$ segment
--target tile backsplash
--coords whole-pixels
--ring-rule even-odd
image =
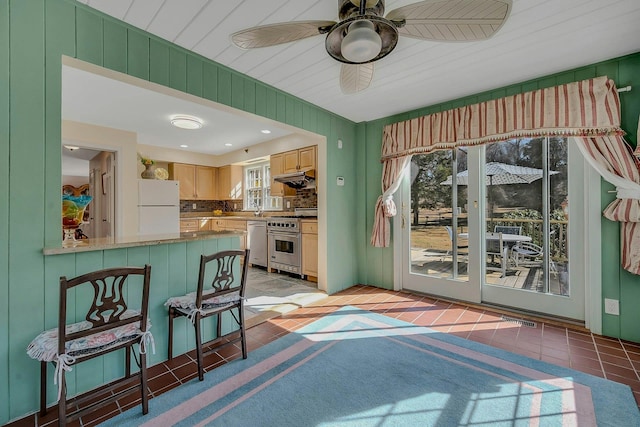
[[[180,213],[205,212],[211,212],[215,210],[221,210],[224,212],[238,212],[242,211],[243,205],[243,200],[180,200]],[[296,196],[286,197],[283,198],[284,211],[292,211],[296,208],[312,208],[317,207],[317,195],[314,189],[298,189]],[[290,208],[286,209],[288,200],[290,203]],[[195,203],[196,208],[192,208]]]
[[[180,200],[180,213],[201,212],[211,212],[215,210],[221,210],[224,212],[232,212],[241,211],[243,205],[242,200],[226,200],[222,201],[216,200]],[[192,208],[195,203],[196,209]]]

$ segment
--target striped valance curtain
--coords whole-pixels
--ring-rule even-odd
[[[383,193],[376,202],[374,227],[370,243],[377,247],[387,247],[390,240],[390,227],[389,218],[395,215],[396,209],[392,196],[398,188],[405,169],[410,166],[410,159],[413,154],[428,153],[435,150],[483,144],[515,138],[553,136],[573,137],[578,143],[586,146],[587,142],[592,146],[603,142],[603,137],[612,138],[616,141],[615,147],[626,147],[622,152],[616,151],[615,155],[609,156],[616,165],[613,169],[638,168],[638,162],[622,138],[624,134],[620,127],[620,107],[618,95],[614,82],[605,76],[524,93],[441,112],[385,126],[383,131],[382,160],[383,164],[382,187]],[[627,248],[640,244],[640,227],[633,223],[634,232],[622,230],[623,236],[632,236]],[[640,251],[636,251],[635,261],[624,267],[636,274],[640,274]],[[640,213],[640,194],[633,197],[625,206],[633,205],[633,209]],[[624,175],[633,178],[637,173],[627,171]],[[581,150],[586,154],[590,150]],[[624,259],[630,258],[623,254]]]

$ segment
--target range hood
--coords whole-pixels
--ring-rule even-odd
[[[315,170],[308,170],[306,171],[302,171],[291,173],[286,174],[274,175],[273,178],[276,182],[282,183],[296,189],[309,188],[315,188]]]

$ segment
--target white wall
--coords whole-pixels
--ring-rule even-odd
[[[116,233],[117,237],[137,235],[138,225],[137,215],[125,215],[126,212],[137,212],[137,181],[139,177],[137,170],[138,161],[137,156],[137,138],[135,133],[126,131],[83,123],[63,120],[62,125],[62,143],[72,143],[78,146],[100,150],[116,152],[116,225]]]

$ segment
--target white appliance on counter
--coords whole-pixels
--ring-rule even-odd
[[[180,233],[179,188],[179,181],[142,179],[138,181],[138,213],[139,235],[152,235]]]

